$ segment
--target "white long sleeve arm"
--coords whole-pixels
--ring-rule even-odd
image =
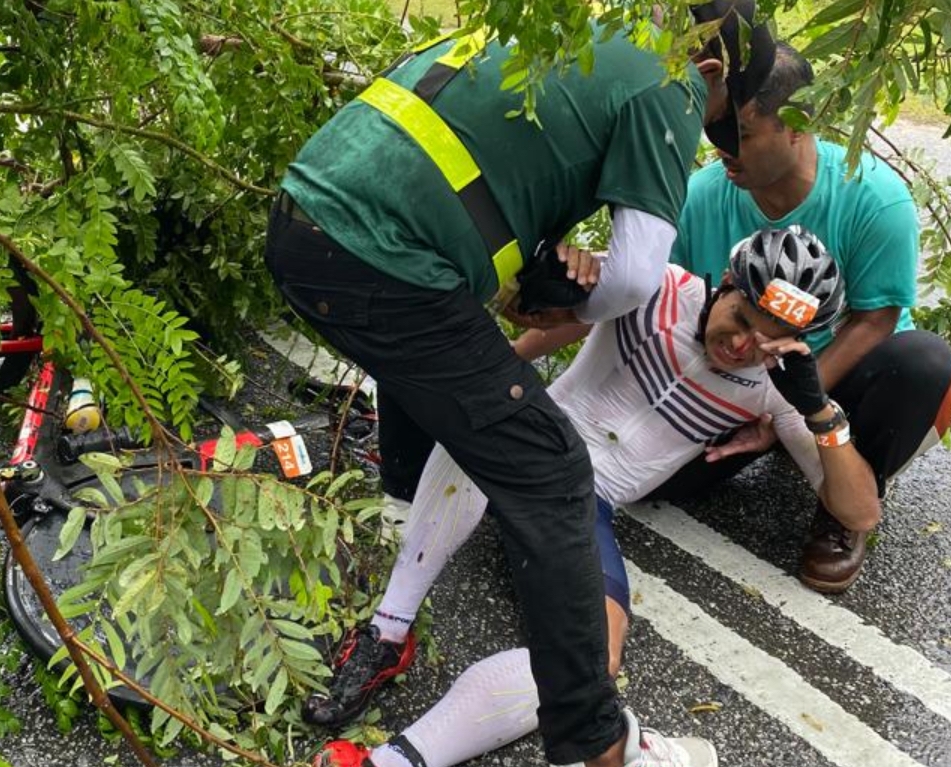
[[[575,313],[580,322],[593,323],[614,319],[647,302],[660,287],[664,272],[677,232],[672,224],[656,216],[632,208],[616,207],[612,219],[612,233],[607,257],[602,264],[600,278],[587,301],[575,309]]]

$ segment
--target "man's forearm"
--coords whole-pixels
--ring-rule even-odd
[[[602,261],[599,281],[588,300],[576,308],[578,321],[594,324],[610,320],[625,314],[648,301],[661,286],[670,252],[677,235],[676,228],[670,223],[654,215],[629,208],[617,207],[612,218],[612,234],[607,258]]]
[[[858,362],[879,343],[890,336],[894,331],[901,310],[896,306],[883,309],[862,312],[854,310],[848,322],[839,330],[834,340],[818,357],[819,371],[824,390],[830,391],[847,375]]]
[[[823,472],[823,482],[818,493],[826,508],[842,525],[851,530],[864,531],[872,529],[880,520],[881,512],[874,475],[867,462],[855,448],[850,440],[837,446],[819,444],[818,450]],[[829,420],[834,414],[832,406],[828,404],[823,410],[807,419],[807,422]],[[825,440],[834,444],[835,440]]]
[[[590,331],[593,326],[584,324],[562,325],[548,330],[534,329],[528,330],[517,338],[512,345],[517,354],[528,361],[552,353],[561,348],[584,338]]]

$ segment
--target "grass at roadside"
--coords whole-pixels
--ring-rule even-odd
[[[445,28],[458,27],[457,5],[454,0],[387,0],[388,4],[398,18],[405,14],[416,16],[427,16],[436,18],[440,20],[440,27]]]
[[[949,118],[934,102],[931,96],[927,94],[910,94],[902,104],[899,114],[899,118],[915,123],[942,126],[948,126]]]

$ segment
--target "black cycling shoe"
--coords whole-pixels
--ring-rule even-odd
[[[328,694],[313,694],[302,705],[302,719],[308,724],[324,726],[335,726],[343,724],[355,718],[366,709],[375,691],[381,684],[406,670],[412,662],[415,652],[415,639],[412,633],[408,634],[407,641],[401,644],[381,640],[379,628],[370,626],[352,628],[334,663],[336,670]]]

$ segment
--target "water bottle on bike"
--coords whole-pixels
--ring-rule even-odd
[[[66,429],[75,433],[83,433],[99,428],[101,421],[101,411],[92,391],[91,381],[85,378],[76,378],[73,382],[71,392],[68,399],[64,424]]]

